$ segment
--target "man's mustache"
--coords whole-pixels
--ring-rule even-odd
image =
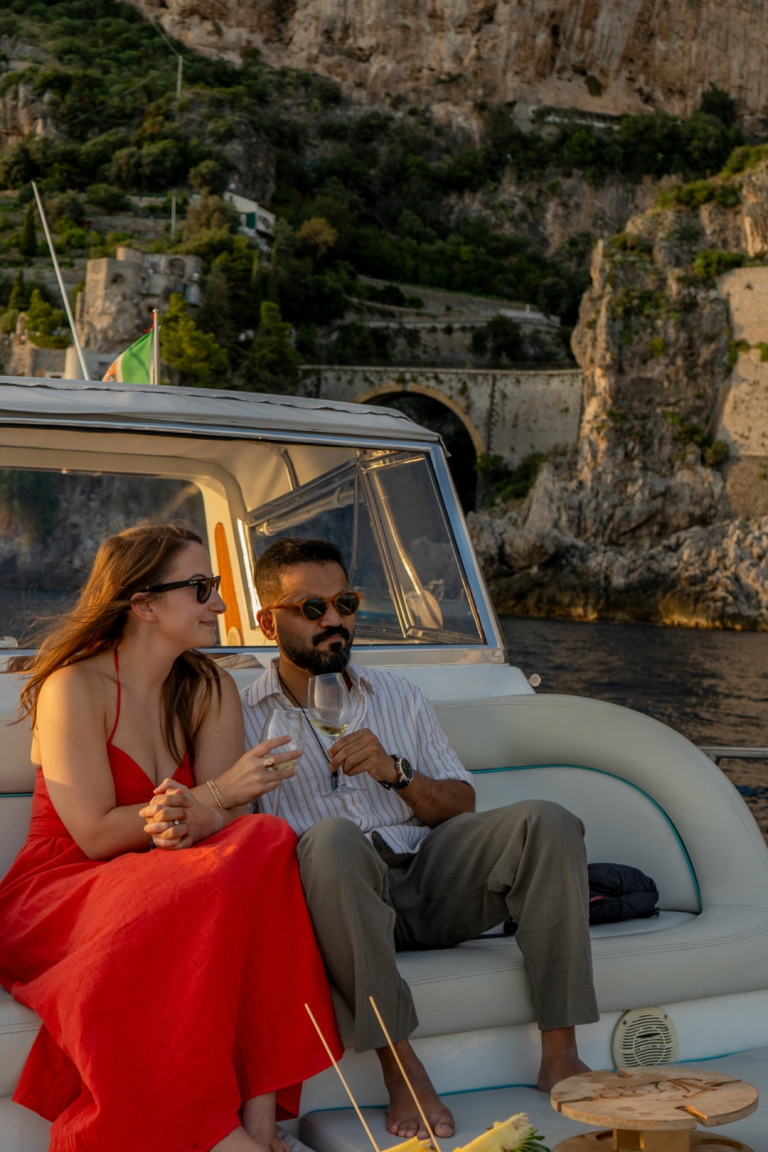
[[[325,640],[335,636],[337,636],[346,641],[350,641],[350,632],[343,626],[337,626],[325,629],[321,632],[316,634],[313,638],[313,646],[317,646]]]

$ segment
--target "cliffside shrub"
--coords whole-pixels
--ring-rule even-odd
[[[677,206],[691,209],[695,209],[706,203],[712,202],[724,207],[736,207],[740,202],[740,194],[737,186],[730,183],[717,183],[704,179],[666,189],[661,192],[657,199],[657,205],[662,208]]]
[[[701,427],[689,421],[678,412],[668,410],[663,413],[664,417],[673,429],[673,440],[682,446],[693,444],[700,450],[703,463],[709,467],[716,467],[722,464],[729,458],[729,448],[726,442],[718,439],[713,440]]]
[[[768,157],[768,144],[758,144],[754,145],[743,145],[735,149],[726,163],[722,171],[722,176],[734,176],[754,168]]]
[[[513,469],[501,455],[495,454],[479,454],[475,466],[475,471],[490,485],[491,493],[486,503],[491,504],[497,501],[502,502],[525,498],[532,488],[545,457],[542,453],[530,453]]]
[[[737,361],[740,352],[748,351],[751,346],[747,341],[742,339],[737,341],[733,339],[729,341],[727,359],[727,371],[731,372]]]
[[[733,269],[758,262],[750,259],[745,253],[724,251],[717,249],[704,249],[697,254],[694,260],[693,269],[694,274],[698,279],[714,283],[716,277]]]
[[[610,237],[608,242],[610,250],[620,253],[629,253],[642,256],[649,257],[652,251],[652,246],[650,242],[644,238],[633,233],[623,231]]]

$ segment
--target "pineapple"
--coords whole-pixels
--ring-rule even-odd
[[[381,1152],[426,1152],[434,1148],[430,1140],[420,1140],[416,1136],[404,1142],[387,1149],[382,1149]]]
[[[522,1112],[514,1115],[504,1122],[497,1122],[485,1132],[456,1152],[550,1152],[542,1142],[542,1138],[530,1123],[527,1115]]]

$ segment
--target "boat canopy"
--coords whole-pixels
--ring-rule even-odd
[[[41,412],[55,422],[72,419],[114,425],[129,422],[138,426],[177,424],[226,430],[247,427],[252,434],[262,430],[267,435],[308,434],[406,442],[435,443],[441,441],[438,434],[420,426],[398,411],[381,407],[313,398],[209,389],[180,389],[170,386],[150,386],[73,381],[0,377],[0,420],[28,420],[30,416],[30,387],[40,391],[35,422],[40,423]]]

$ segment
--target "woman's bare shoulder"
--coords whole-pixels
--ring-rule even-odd
[[[61,667],[50,674],[41,687],[40,700],[63,700],[88,698],[93,699],[100,697],[115,680],[113,666],[110,659],[104,659],[108,654],[100,653],[95,656]]]

